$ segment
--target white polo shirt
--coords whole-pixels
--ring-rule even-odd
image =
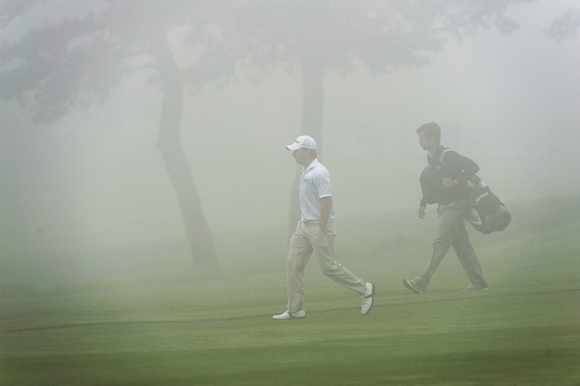
[[[321,214],[321,198],[328,197],[332,197],[332,186],[330,174],[326,168],[315,159],[306,169],[303,169],[300,185],[300,195],[301,217],[302,221],[316,221],[320,220]],[[331,209],[330,219],[334,219],[334,206]]]

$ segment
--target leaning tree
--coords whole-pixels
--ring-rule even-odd
[[[158,137],[156,144],[174,187],[191,249],[194,266],[212,265],[217,259],[211,232],[205,219],[199,194],[180,142],[180,134],[184,88],[190,86],[198,88],[212,76],[217,76],[218,72],[210,69],[201,70],[201,63],[217,63],[216,56],[210,62],[203,57],[216,49],[208,49],[219,44],[211,27],[211,1],[199,0],[186,1],[178,0],[96,0],[86,4],[92,10],[83,15],[76,15],[52,25],[44,25],[27,32],[16,41],[0,40],[0,94],[2,98],[20,101],[35,121],[52,124],[78,106],[85,106],[106,101],[112,89],[121,85],[124,78],[137,71],[146,71],[150,76],[148,84],[159,88],[163,95]],[[0,5],[0,32],[18,17],[26,17],[26,12],[39,4],[50,7],[51,0],[4,0]],[[187,68],[179,68],[168,40],[169,33],[178,29],[187,31],[187,45],[197,48],[192,55],[192,65]]]

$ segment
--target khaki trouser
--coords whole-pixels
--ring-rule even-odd
[[[320,230],[318,222],[306,222],[300,221],[295,232],[291,238],[287,259],[287,277],[288,311],[293,312],[297,312],[303,309],[303,282],[304,270],[312,253],[315,252],[319,266],[324,274],[345,287],[354,291],[360,295],[364,295],[366,291],[366,282],[358,278],[342,265],[334,260],[334,255],[333,246],[336,235],[336,225],[331,219],[327,224],[325,231]]]
[[[438,209],[440,216],[440,223],[436,235],[432,244],[433,251],[427,265],[421,275],[414,279],[415,284],[421,288],[424,288],[428,285],[431,278],[452,245],[466,273],[471,284],[477,287],[487,287],[478,259],[469,239],[469,236],[465,227],[465,216],[469,207],[467,200],[459,200],[448,205],[440,205]]]

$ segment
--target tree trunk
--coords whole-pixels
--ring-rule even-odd
[[[217,262],[214,244],[211,233],[204,216],[200,198],[193,177],[190,166],[183,152],[180,140],[180,132],[183,104],[183,85],[180,72],[169,46],[164,36],[153,40],[154,54],[163,82],[164,95],[161,114],[160,127],[157,145],[171,180],[174,186],[184,222],[186,234],[191,245],[193,264],[198,267],[210,265]]]
[[[314,138],[317,143],[317,152],[320,157],[322,146],[322,132],[324,105],[323,71],[322,66],[314,61],[305,61],[303,64],[303,105],[301,125],[300,131],[301,135],[308,135]],[[292,187],[288,230],[289,237],[293,234],[300,218],[299,185],[302,172],[298,171],[296,175]]]

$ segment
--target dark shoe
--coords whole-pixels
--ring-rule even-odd
[[[411,290],[412,291],[416,294],[421,295],[419,294],[424,294],[425,290],[426,289],[418,287],[413,280],[404,279],[403,282],[404,286]]]

